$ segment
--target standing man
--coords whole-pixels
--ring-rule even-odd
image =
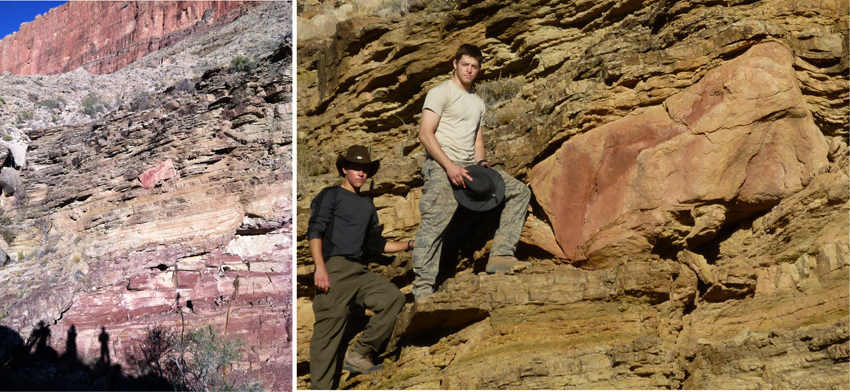
[[[428,91],[422,113],[419,138],[428,155],[422,170],[424,184],[420,207],[422,221],[415,241],[421,245],[413,251],[413,260],[415,277],[413,293],[417,301],[423,299],[434,293],[442,249],[442,235],[458,206],[452,192],[452,185],[465,188],[466,182],[474,180],[464,167],[475,164],[488,167],[482,130],[485,108],[483,100],[471,91],[480,68],[483,55],[478,47],[465,43],[459,47],[454,58],[452,79]],[[514,256],[526,215],[531,192],[527,186],[499,169],[495,169],[504,180],[506,205],[502,211],[486,269],[488,273],[511,270],[515,267],[528,266],[528,263],[519,262]]]
[[[397,316],[405,302],[405,297],[393,283],[369,270],[361,258],[364,247],[378,252],[391,253],[413,249],[414,242],[388,242],[382,237],[376,210],[371,197],[360,194],[360,189],[366,180],[377,172],[380,164],[379,160],[371,161],[367,147],[355,145],[339,156],[336,162],[338,171],[344,178],[342,184],[323,189],[311,203],[312,214],[308,224],[309,247],[315,263],[314,281],[317,290],[313,305],[316,320],[310,346],[310,366],[312,389],[338,389],[342,368],[355,373],[369,374],[384,368],[373,364],[370,356],[383,350],[393,329]],[[346,348],[342,344],[351,305],[368,308],[374,312],[362,335],[347,354],[341,367],[341,358]]]

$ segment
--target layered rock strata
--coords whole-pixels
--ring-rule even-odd
[[[20,175],[28,197],[22,202],[7,196],[0,203],[19,231],[6,249],[17,258],[1,269],[2,324],[26,338],[38,334],[40,324],[50,331],[46,344],[64,356],[71,346],[81,360],[93,362],[106,357],[126,374],[135,374],[149,364],[145,350],[151,330],[157,329],[178,335],[208,326],[229,339],[242,341],[241,359],[226,371],[271,390],[291,389],[292,184],[292,130],[291,45],[282,41],[275,50],[258,59],[258,67],[245,73],[224,66],[207,70],[184,89],[172,86],[153,98],[149,109],[132,110],[128,107],[107,113],[101,120],[78,126],[42,128],[29,131],[28,166]]]
[[[400,317],[383,373],[345,379],[343,387],[388,389],[735,388],[845,388],[848,382],[850,236],[848,162],[848,15],[846,2],[635,2],[621,1],[575,3],[556,1],[535,2],[462,1],[451,11],[431,12],[427,6],[412,6],[410,15],[391,18],[360,16],[339,22],[331,33],[299,44],[298,311],[299,387],[307,387],[311,326],[312,267],[305,239],[310,200],[321,188],[339,181],[332,162],[351,142],[371,145],[383,168],[365,188],[374,195],[385,236],[401,241],[415,236],[425,151],[417,140],[418,118],[427,90],[448,79],[453,51],[463,42],[478,44],[486,54],[476,91],[489,103],[485,134],[488,160],[530,185],[534,195],[517,254],[534,265],[519,274],[481,275],[490,245],[475,236],[485,224],[475,226],[455,245],[460,262],[430,301],[409,305]],[[412,278],[409,255],[373,258],[372,268],[409,292]],[[330,14],[331,3],[305,7],[301,24]]]
[[[147,54],[169,46],[185,37],[229,23],[243,14],[257,3],[245,1],[206,1],[160,2],[133,1],[117,2],[91,2],[71,1],[53,9],[43,15],[38,15],[34,21],[22,24],[19,31],[0,39],[0,71],[18,75],[49,75],[69,72],[81,67],[93,74],[111,73],[140,59]]]

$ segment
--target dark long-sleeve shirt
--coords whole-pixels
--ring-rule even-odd
[[[384,252],[386,241],[382,236],[376,209],[371,197],[358,194],[347,190],[338,185],[323,189],[311,202],[311,215],[308,225],[308,241],[317,238],[322,238],[322,253],[325,261],[334,256],[341,256],[351,259],[360,260],[364,247],[379,252]]]

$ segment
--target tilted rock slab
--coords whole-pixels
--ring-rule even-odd
[[[595,268],[614,256],[650,251],[671,217],[665,212],[677,210],[696,219],[698,213],[688,210],[714,204],[721,224],[725,215],[736,218],[769,208],[807,184],[814,173],[827,165],[827,144],[814,123],[796,82],[791,53],[779,43],[766,43],[753,47],[740,57],[707,73],[699,83],[655,106],[567,140],[557,152],[531,170],[530,186],[551,222],[559,245],[568,258],[586,261]]]

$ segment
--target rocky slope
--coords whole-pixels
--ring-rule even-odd
[[[848,150],[848,9],[846,1],[640,2],[626,1],[486,1],[460,1],[441,11],[444,2],[410,2],[399,17],[366,16],[324,3],[304,3],[299,20],[316,38],[298,41],[298,388],[307,387],[311,323],[312,269],[305,238],[310,199],[323,187],[338,181],[332,166],[335,155],[354,142],[368,144],[383,161],[381,171],[370,185],[387,238],[408,239],[416,234],[424,150],[416,139],[419,113],[427,90],[448,78],[454,49],[464,41],[479,45],[486,55],[477,90],[488,103],[486,142],[489,160],[530,185],[534,196],[517,255],[534,265],[518,274],[482,275],[489,245],[478,224],[456,248],[461,261],[431,300],[401,314],[384,373],[347,379],[343,387],[355,389],[449,388],[476,389],[646,388],[697,389],[768,388],[848,388],[850,277]],[[412,277],[409,255],[376,258],[372,267],[409,293]],[[329,29],[327,19],[341,20]]]
[[[44,389],[117,388],[128,377],[142,377],[156,364],[151,359],[151,337],[158,331],[179,334],[210,325],[218,334],[242,341],[241,359],[226,371],[243,382],[257,382],[267,390],[291,389],[292,170],[291,3],[261,3],[230,24],[189,36],[165,50],[152,53],[115,73],[99,76],[81,70],[57,76],[13,76],[3,77],[4,115],[15,116],[27,108],[26,85],[42,97],[67,97],[64,108],[32,108],[67,117],[60,125],[49,125],[36,119],[4,127],[4,187],[2,229],[5,241],[0,245],[11,257],[0,269],[0,323],[3,327],[1,343],[29,343],[33,361],[15,363],[2,374],[15,385],[35,385]],[[110,364],[118,372],[84,372],[64,363],[49,362],[50,354],[78,359],[82,364]],[[90,114],[79,113],[81,98],[92,92],[113,98],[102,112]],[[250,57],[250,66],[240,67],[230,61],[237,56]],[[147,92],[144,96],[120,98],[122,90],[129,94],[135,87]],[[14,351],[15,344],[2,344],[0,357]],[[27,157],[21,162],[14,153],[22,145]],[[62,382],[51,382],[58,368]]]
[[[69,72],[81,67],[93,74],[111,73],[140,59],[147,54],[166,47],[181,39],[231,22],[255,6],[257,2],[235,1],[136,2],[126,1],[122,2],[94,2],[66,3],[36,17],[34,21],[22,24],[19,31],[0,39],[0,72],[18,75],[49,75]],[[92,23],[94,15],[98,18],[96,23]]]

